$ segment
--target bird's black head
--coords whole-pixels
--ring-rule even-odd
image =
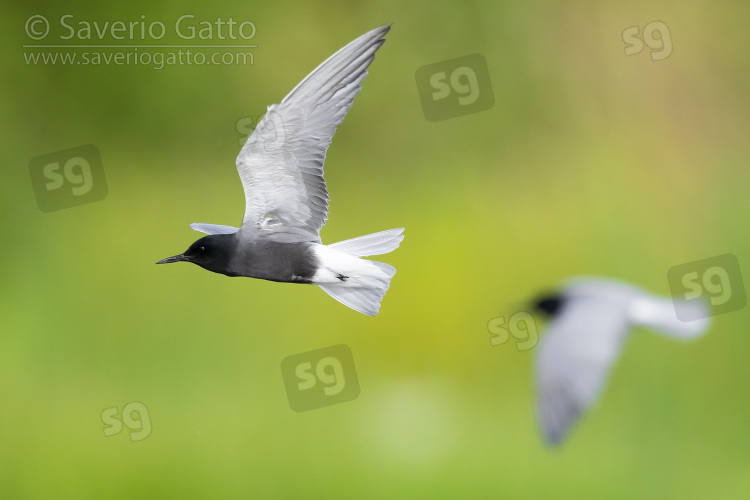
[[[545,313],[550,316],[555,316],[557,312],[559,312],[562,307],[564,300],[560,294],[549,294],[538,298],[533,303],[533,307],[538,311]]]
[[[166,258],[156,263],[163,264],[182,261],[191,262],[210,271],[223,274],[232,275],[229,271],[229,265],[235,242],[234,234],[217,234],[205,236],[196,241],[182,254]]]

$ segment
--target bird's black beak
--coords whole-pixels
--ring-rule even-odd
[[[187,261],[188,257],[183,254],[179,254],[174,256],[163,259],[157,262],[156,264],[163,264],[176,262],[183,261]]]

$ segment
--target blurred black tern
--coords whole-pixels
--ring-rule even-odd
[[[396,249],[402,240],[404,228],[393,229],[323,246],[319,233],[327,218],[329,197],[324,178],[324,160],[336,128],[343,120],[360,90],[368,68],[391,26],[386,25],[373,30],[354,40],[327,59],[299,83],[279,104],[270,106],[237,157],[236,166],[245,191],[246,206],[241,228],[195,222],[189,227],[208,235],[196,241],[182,254],[161,260],[157,264],[185,261],[194,263],[210,271],[230,276],[242,276],[280,282],[315,284],[341,303],[359,312],[372,316],[378,313],[382,299],[396,270],[388,264],[359,258],[387,253]]]
[[[560,293],[543,297],[536,301],[535,307],[551,317],[547,332],[540,342],[536,363],[536,377],[538,404],[538,415],[543,435],[549,444],[559,444],[582,413],[596,401],[606,381],[609,370],[620,354],[624,341],[632,327],[644,326],[678,339],[693,339],[701,335],[709,325],[707,304],[700,301],[685,302],[685,308],[695,308],[695,317],[706,318],[687,322],[680,321],[676,315],[673,299],[652,295],[638,288],[618,281],[594,278],[577,278],[569,281]]]

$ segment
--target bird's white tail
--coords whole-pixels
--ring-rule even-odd
[[[359,312],[373,316],[378,313],[381,301],[389,287],[391,279],[396,272],[395,268],[385,263],[361,259],[361,257],[384,254],[395,250],[403,239],[404,228],[398,228],[343,241],[325,246],[316,247],[316,254],[320,263],[320,268],[312,282],[317,284],[332,297],[343,304]]]
[[[403,234],[404,228],[397,228],[351,239],[335,243],[327,246],[357,257],[380,255],[391,252],[399,247],[400,243],[404,238]]]
[[[693,300],[675,299],[652,296],[633,301],[630,307],[630,314],[635,323],[652,328],[659,332],[671,337],[684,340],[697,338],[707,330],[710,323],[710,308],[704,300]]]

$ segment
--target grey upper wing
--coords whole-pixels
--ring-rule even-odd
[[[319,240],[319,232],[327,218],[329,196],[323,174],[325,155],[337,127],[343,120],[360,89],[376,51],[384,42],[383,36],[389,31],[390,26],[382,26],[363,35],[341,49],[321,64],[303,80],[277,105],[272,105],[251,135],[237,158],[237,168],[245,190],[246,208],[240,233],[260,233],[276,240]]]
[[[606,380],[611,366],[617,358],[630,326],[627,316],[627,306],[622,302],[600,297],[581,297],[568,300],[561,312],[552,321],[540,344],[536,364],[536,377],[538,397],[538,409],[541,427],[547,441],[555,444],[559,443],[584,410],[596,400]]]
[[[190,227],[195,230],[209,235],[216,234],[232,234],[236,233],[240,229],[235,227],[223,225],[210,224],[206,223],[191,223]]]

